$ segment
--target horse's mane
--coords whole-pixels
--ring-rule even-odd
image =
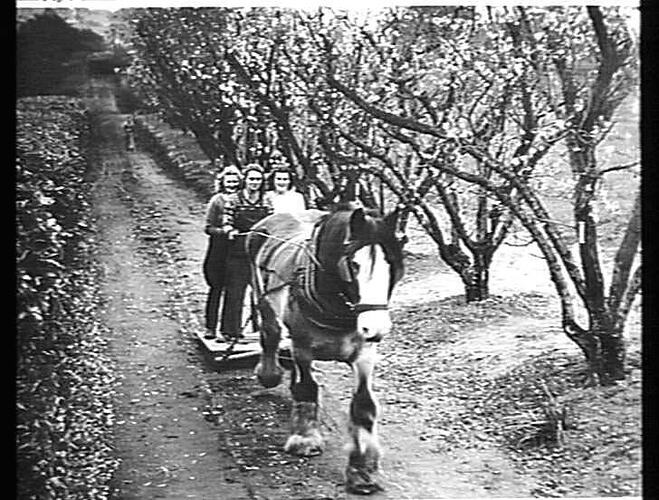
[[[338,202],[334,204],[329,208],[329,212],[333,213],[345,211],[352,211],[359,208],[363,209],[364,213],[372,217],[377,218],[381,217],[380,213],[377,209],[365,207],[359,202],[351,201],[344,201],[342,202]]]
[[[366,218],[369,235],[360,235],[364,241],[368,241],[374,236],[389,248],[397,246],[392,232],[391,237],[382,232],[383,226],[383,218],[378,210],[365,208],[360,205],[353,202],[342,202],[334,205],[332,211],[327,212],[317,219],[315,223],[317,231],[318,242],[328,246],[332,255],[338,256],[343,253],[346,236],[348,231],[349,221],[353,212],[357,209],[362,209],[367,218]],[[393,251],[396,255],[400,251]]]

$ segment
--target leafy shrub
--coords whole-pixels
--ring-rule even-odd
[[[78,101],[62,97],[38,97],[18,100],[17,107],[16,205],[17,249],[17,498],[62,499],[100,499],[108,497],[107,483],[116,466],[108,440],[112,419],[112,386],[114,382],[111,366],[104,357],[103,330],[95,316],[99,299],[97,287],[98,270],[93,263],[90,230],[93,226],[85,179],[89,127],[87,114]]]

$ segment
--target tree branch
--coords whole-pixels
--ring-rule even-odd
[[[636,256],[638,247],[640,243],[640,230],[641,194],[637,193],[635,200],[633,209],[624,235],[615,257],[611,284],[609,289],[608,304],[611,312],[615,314],[618,309],[627,289],[630,287],[628,282],[633,262]]]
[[[591,93],[589,107],[582,123],[581,129],[588,134],[591,133],[596,122],[603,114],[610,114],[613,110],[611,109],[609,113],[606,113],[605,107],[607,90],[610,86],[614,74],[620,66],[621,61],[610,37],[607,30],[602,13],[600,8],[596,6],[588,6],[587,11],[594,29],[601,57],[596,79],[591,88]]]
[[[642,280],[642,265],[639,265],[635,270],[619,305],[614,317],[615,317],[614,331],[621,331],[623,328],[634,300],[641,288]]]
[[[337,80],[331,74],[326,76],[326,81],[330,86],[344,95],[351,101],[355,103],[358,107],[377,118],[402,128],[426,134],[442,139],[446,139],[446,135],[432,126],[426,125],[416,120],[401,117],[383,110],[369,103],[356,92],[348,88]]]
[[[629,169],[640,165],[640,161],[637,161],[626,164],[613,166],[605,168],[599,170],[599,174],[602,175],[610,172]]]
[[[261,93],[245,68],[235,55],[231,50],[226,50],[225,55],[226,61],[243,83],[258,100],[268,107],[268,108],[280,127],[280,133],[284,134],[298,161],[302,166],[304,171],[312,180],[312,181],[321,191],[325,195],[329,194],[330,190],[324,183],[319,180],[318,173],[316,168],[302,150],[289,122],[285,112],[271,99],[267,96]]]

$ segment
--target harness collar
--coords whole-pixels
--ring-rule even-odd
[[[317,290],[316,283],[317,273],[325,271],[316,256],[316,245],[320,225],[316,225],[306,243],[308,249],[305,253],[304,264],[298,270],[298,277],[294,295],[301,309],[305,311],[307,320],[321,327],[338,330],[351,329],[356,328],[356,321],[359,314],[369,311],[388,310],[388,304],[373,304],[361,303],[355,304],[349,300],[343,292],[338,294],[343,302],[334,306],[323,300]]]

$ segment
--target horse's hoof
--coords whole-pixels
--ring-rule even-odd
[[[273,370],[269,371],[264,368],[262,364],[259,363],[255,370],[256,375],[261,385],[267,388],[272,388],[277,386],[281,383],[283,375],[283,370],[279,367],[277,367]]]
[[[384,490],[384,488],[375,482],[353,485],[347,484],[346,490],[348,493],[360,495],[370,495]]]
[[[284,448],[287,453],[298,456],[303,456],[308,457],[320,455],[323,451],[323,441],[319,432],[315,432],[309,436],[303,436],[295,434],[289,437]]]
[[[346,470],[346,491],[349,493],[361,495],[369,495],[384,490],[383,487],[371,478],[371,474],[365,470],[349,466]]]

